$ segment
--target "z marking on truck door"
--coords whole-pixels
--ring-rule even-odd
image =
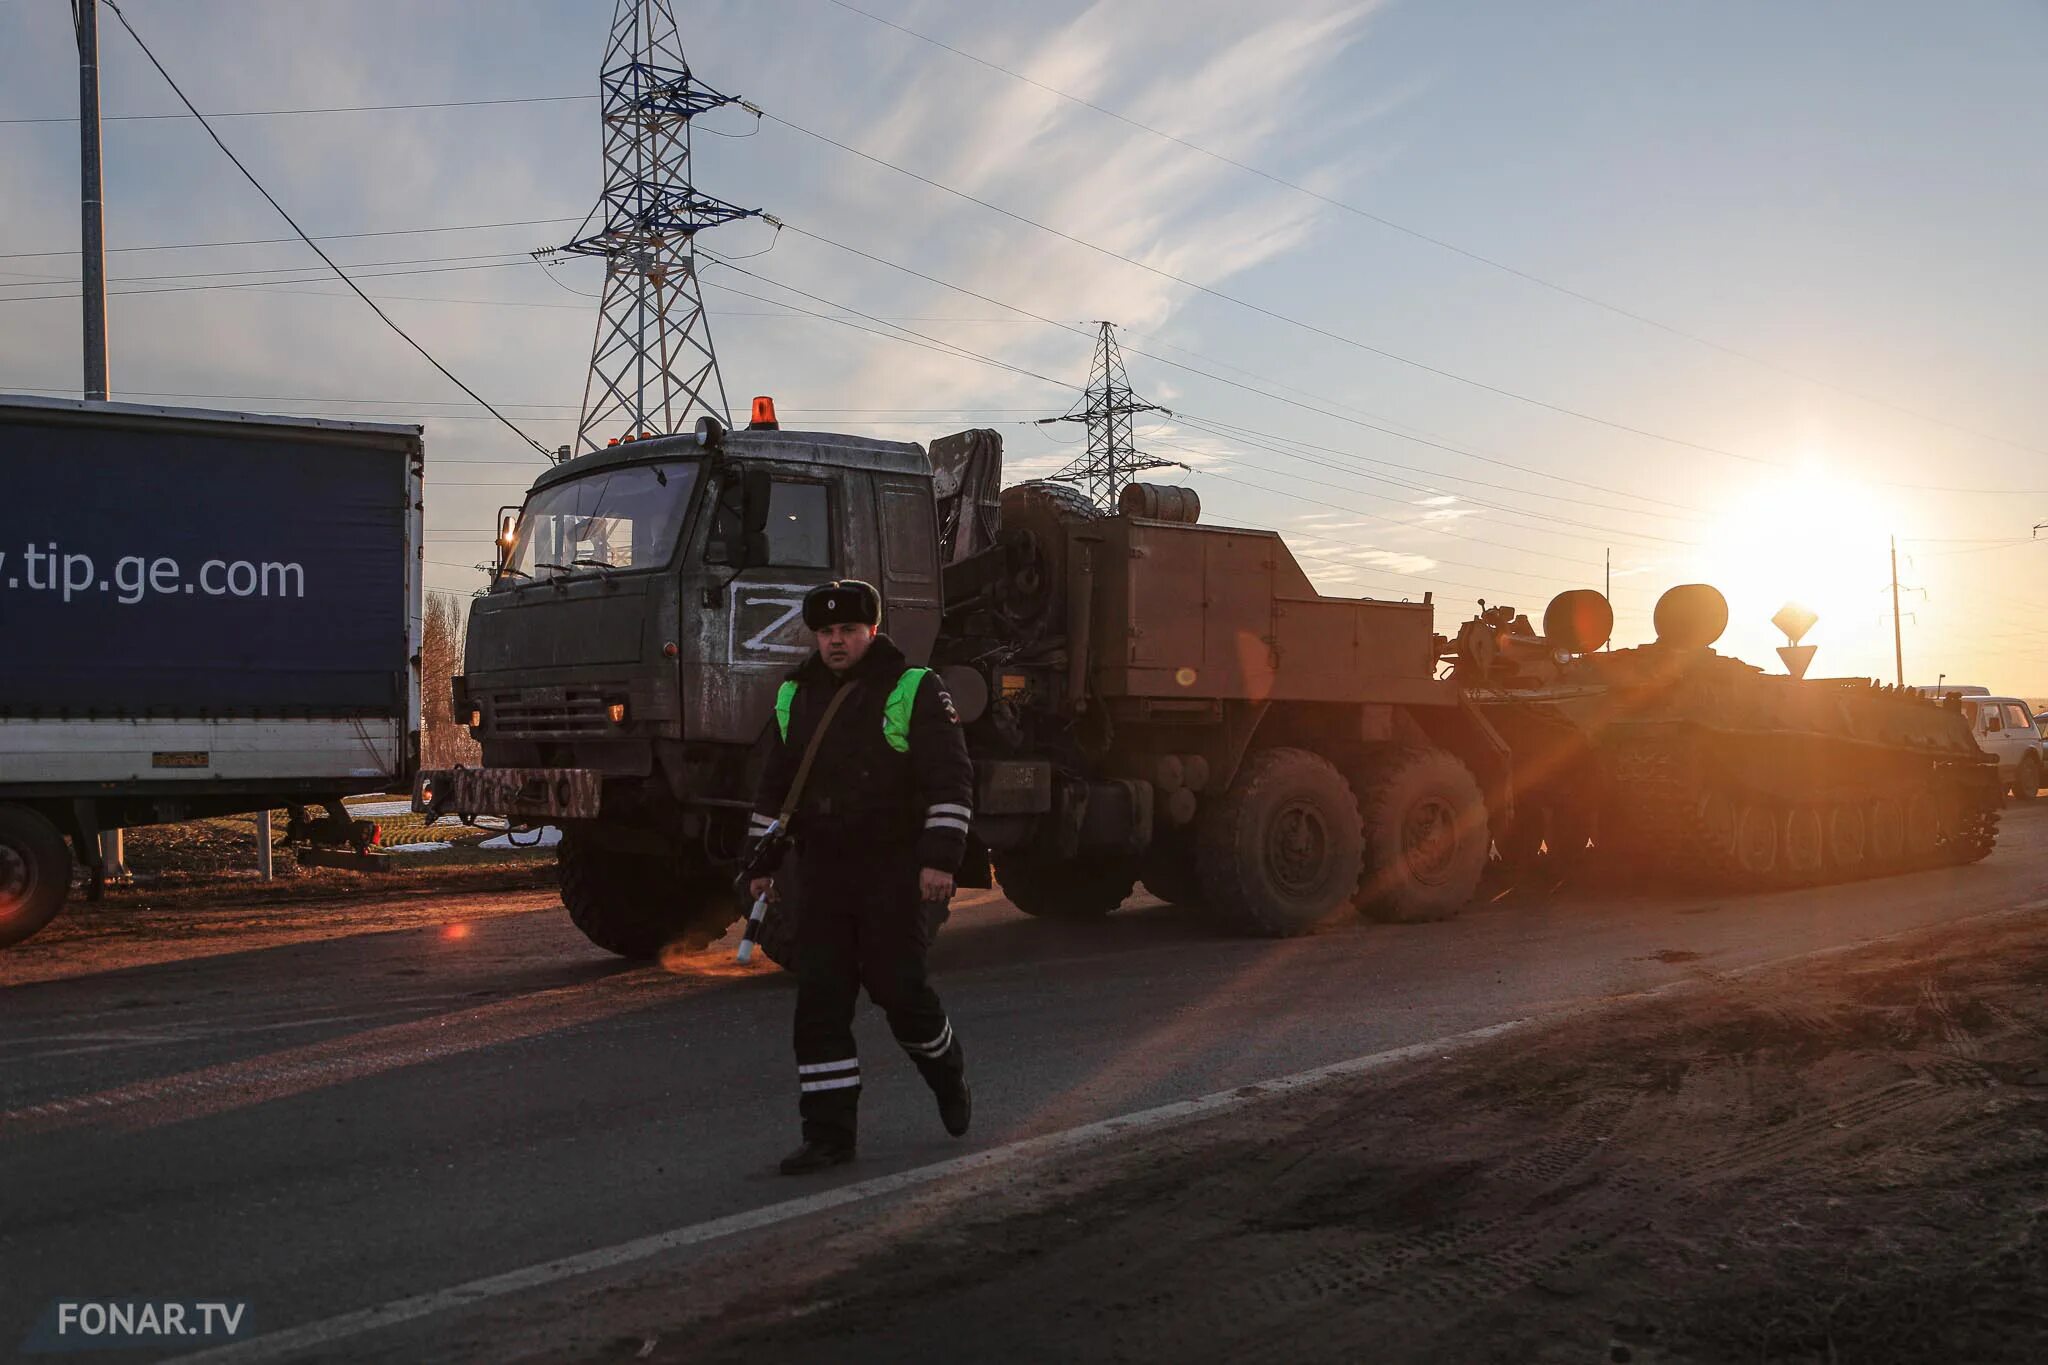
[[[801,618],[803,598],[815,583],[757,583],[734,583],[730,590],[729,619],[729,650],[732,661],[779,661],[808,654],[811,646],[802,633]]]

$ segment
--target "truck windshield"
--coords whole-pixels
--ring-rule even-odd
[[[564,574],[654,567],[668,562],[696,480],[699,465],[691,460],[613,468],[549,486],[532,494],[521,511],[505,572],[513,579],[542,579]]]

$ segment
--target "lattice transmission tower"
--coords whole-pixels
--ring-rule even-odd
[[[618,0],[601,72],[605,188],[584,229],[602,214],[602,228],[547,252],[601,257],[607,268],[577,435],[577,448],[590,451],[625,433],[680,431],[700,409],[729,424],[729,412],[702,298],[694,249],[695,233],[720,224],[761,214],[699,192],[690,181],[691,119],[739,100],[698,82],[688,66],[670,0]]]
[[[1099,339],[1087,388],[1074,409],[1060,417],[1041,419],[1039,423],[1074,422],[1085,424],[1088,451],[1050,478],[1082,485],[1091,502],[1113,512],[1123,489],[1140,471],[1178,465],[1136,450],[1132,432],[1132,417],[1145,412],[1170,413],[1166,408],[1139,400],[1131,389],[1112,322],[1099,321]]]

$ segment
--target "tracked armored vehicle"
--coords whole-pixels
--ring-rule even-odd
[[[1833,882],[1982,859],[1995,845],[2001,800],[1994,761],[1980,751],[1958,706],[1862,679],[1799,680],[1770,674],[1710,648],[1727,626],[1726,600],[1712,587],[1688,584],[1668,592],[1656,607],[1656,643],[1598,653],[1612,627],[1612,610],[1597,592],[1568,592],[1552,602],[1540,634],[1510,608],[1495,607],[1466,626],[1446,655],[1469,700],[1509,745],[1518,784],[1516,819],[1497,839],[1506,861],[1527,868],[1540,854],[1559,870],[1592,858],[1662,883],[1758,890]]]

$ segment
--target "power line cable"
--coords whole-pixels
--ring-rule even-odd
[[[195,117],[221,119],[335,114],[344,113],[417,110],[593,101],[599,97],[592,94],[566,94],[561,95],[489,98],[466,100],[220,111],[203,115],[187,104]],[[78,115],[14,117],[0,119],[0,125],[63,124],[77,122]],[[103,115],[101,122],[174,120],[186,115],[173,113]]]
[[[1279,311],[1098,244],[912,170],[749,103],[745,106],[758,116],[939,191],[1050,235],[1208,296],[1329,340],[1448,380],[1574,419],[1674,446],[1772,468],[1788,468],[1780,462],[1608,418],[1494,384],[1388,350]],[[2048,490],[1966,489],[1889,480],[1869,480],[1891,487],[1917,491],[2007,496],[2020,491],[2037,496],[2048,496]]]
[[[421,235],[549,225],[579,221],[576,217],[555,217],[526,220],[512,220],[491,223],[317,234],[316,240],[327,241],[407,235]],[[183,250],[295,243],[301,240],[295,236],[262,239],[235,239],[180,243],[168,243],[106,248],[109,253]],[[0,253],[0,259],[17,259],[31,257],[73,257],[78,249],[74,246],[60,250]]]
[[[300,266],[205,271],[164,274],[110,276],[109,284],[204,279],[231,279],[265,274],[302,273],[313,268]],[[472,253],[454,256],[411,258],[353,263],[348,268],[355,270],[371,270],[392,266],[434,263],[498,261],[508,264],[529,260],[529,252]],[[80,284],[78,277],[52,277],[36,282],[40,284]],[[34,286],[0,284],[0,288],[25,288]],[[313,278],[326,278],[323,273]]]
[[[1521,472],[1546,480],[1690,512],[1703,510],[1689,505],[1582,480],[1526,466],[1446,442],[1425,437],[1321,407],[1303,404],[1271,391],[1205,371],[1136,347],[1126,346],[1127,351],[1215,382],[1287,405],[1292,410],[1310,412],[1402,440]],[[784,230],[991,305],[1092,340],[1092,334],[1080,326],[1044,316],[1028,308],[964,286],[957,285],[929,273],[837,241],[785,221]],[[1667,515],[1616,508],[1634,515]]]
[[[1940,426],[2028,453],[2048,455],[2048,449],[1999,436],[1810,374],[1600,298],[1400,222],[1161,129],[842,0],[826,0],[833,5],[1145,133],[1426,244],[1590,306],[1768,370]]]
[[[204,116],[197,109],[135,30],[115,0],[104,0],[108,7],[181,102],[238,170],[278,213],[292,229],[381,320],[448,379],[544,457],[550,459],[550,453],[466,384],[391,319],[383,310],[303,229],[228,147]]]

